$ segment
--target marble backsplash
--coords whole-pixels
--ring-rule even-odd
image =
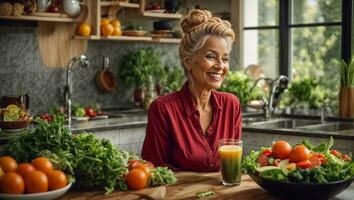
[[[31,114],[35,114],[47,112],[53,105],[63,105],[63,89],[66,79],[66,68],[51,68],[44,66],[41,60],[35,32],[37,27],[4,26],[0,26],[0,96],[11,95],[29,94],[31,100],[30,107]],[[162,62],[173,63],[178,66],[180,66],[178,54],[178,45],[174,44],[156,44],[134,43],[127,43],[111,41],[90,41],[88,47],[86,54],[89,58],[90,68],[73,67],[73,91],[72,96],[73,102],[77,102],[85,105],[89,105],[93,103],[98,103],[104,106],[116,106],[128,104],[132,101],[132,88],[128,89],[124,87],[118,82],[118,87],[111,93],[105,93],[100,91],[96,85],[95,76],[98,71],[102,69],[102,57],[107,55],[110,59],[110,70],[116,75],[119,71],[119,64],[122,56],[129,52],[141,48],[152,47],[163,54]],[[234,58],[231,63],[236,63]]]

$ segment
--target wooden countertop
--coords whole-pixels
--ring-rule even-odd
[[[130,191],[126,192],[120,191],[115,192],[109,195],[102,194],[102,191],[98,192],[81,192],[71,191],[63,196],[61,200],[88,200],[110,199],[122,199],[126,200],[133,199],[157,199],[161,198],[166,199],[197,199],[196,193],[208,191],[213,191],[217,194],[204,199],[216,199],[221,200],[226,199],[249,200],[249,199],[258,200],[274,200],[278,199],[269,193],[263,190],[247,175],[243,175],[241,185],[237,186],[227,187],[222,185],[220,179],[220,172],[210,173],[180,172],[175,173],[177,179],[177,183],[166,187],[162,186],[162,187],[151,188],[139,191]]]

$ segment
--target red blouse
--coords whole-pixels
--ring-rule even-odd
[[[187,82],[180,91],[160,97],[151,104],[148,114],[148,121],[145,138],[142,150],[142,158],[151,162],[157,166],[167,166],[174,170],[205,171],[203,172],[218,171],[220,164],[217,150],[218,144],[218,140],[224,138],[241,138],[241,109],[240,104],[236,96],[228,93],[213,91],[211,93],[211,99],[213,110],[213,114],[211,123],[205,134],[203,133],[200,121],[199,112],[192,99],[192,95],[188,88]]]

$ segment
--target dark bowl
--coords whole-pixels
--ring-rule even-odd
[[[248,175],[260,186],[264,189],[273,194],[277,196],[284,197],[287,199],[301,199],[322,200],[329,199],[337,195],[349,187],[354,178],[354,177],[346,180],[337,181],[328,183],[301,183],[289,182],[273,181],[265,179],[253,174]]]
[[[0,128],[6,130],[20,129],[28,127],[30,123],[30,120],[24,120],[20,121],[0,121]]]
[[[154,22],[153,25],[154,30],[172,30],[174,26],[174,23],[171,21],[162,20],[160,21]]]

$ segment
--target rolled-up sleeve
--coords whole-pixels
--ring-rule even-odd
[[[171,144],[170,137],[168,131],[169,127],[166,114],[166,111],[161,103],[162,102],[154,101],[151,105],[148,114],[148,122],[146,130],[146,134],[142,149],[142,158],[151,162],[156,166],[168,166],[169,156],[171,152]]]

